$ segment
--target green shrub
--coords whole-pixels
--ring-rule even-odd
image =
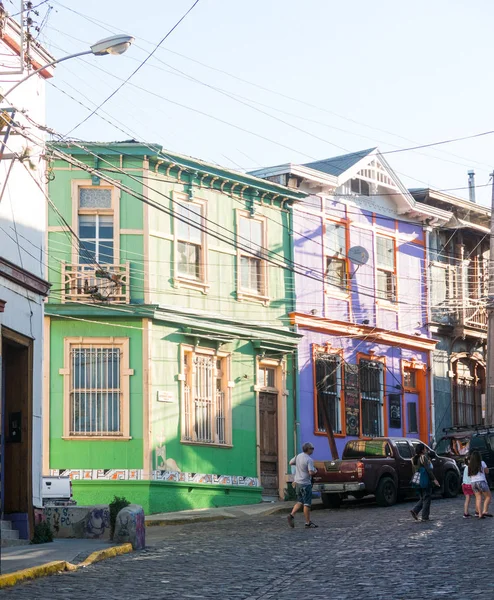
[[[116,520],[118,513],[124,508],[131,504],[125,497],[120,497],[114,496],[113,501],[109,504],[110,516],[110,539],[113,540],[115,530]]]
[[[34,544],[39,544],[53,542],[53,533],[48,523],[43,521],[34,526],[34,534],[31,543]]]

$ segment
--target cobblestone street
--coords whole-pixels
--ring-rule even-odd
[[[369,600],[426,600],[448,596],[457,600],[493,596],[494,584],[488,576],[494,537],[494,519],[462,519],[463,496],[453,500],[434,500],[429,523],[415,522],[409,512],[414,504],[406,502],[387,509],[371,504],[346,506],[336,511],[314,511],[313,518],[319,529],[304,530],[302,517],[298,516],[294,531],[288,527],[285,515],[223,521],[162,528],[150,528],[149,543],[156,544],[144,551],[105,561],[74,573],[66,573],[23,584],[0,592],[0,597],[10,600],[87,600],[123,600],[166,599],[171,598],[264,600],[297,598],[343,600],[362,598]]]

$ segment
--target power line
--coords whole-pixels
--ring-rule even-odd
[[[65,137],[66,137],[87,121],[126,85],[130,80],[147,62],[151,58],[166,39],[170,36],[197,5],[200,0],[195,0],[195,2],[171,29],[165,35],[148,55],[130,75],[102,102],[87,116],[67,133]]]

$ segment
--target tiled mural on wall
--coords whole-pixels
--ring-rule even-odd
[[[217,485],[226,485],[244,487],[260,487],[259,479],[255,477],[249,477],[228,475],[206,474],[156,470],[152,472],[152,480],[159,481],[176,482]],[[144,479],[143,470],[128,470],[124,469],[116,470],[68,470],[60,469],[50,471],[50,476],[61,477],[69,477],[73,480],[127,480],[132,481]]]

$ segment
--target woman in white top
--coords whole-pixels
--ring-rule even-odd
[[[489,471],[485,462],[481,460],[481,454],[477,451],[473,451],[469,459],[468,466],[468,474],[476,500],[476,506],[478,518],[490,517],[494,516],[487,511],[491,500],[491,495],[488,483],[487,482],[486,475],[488,475]],[[483,501],[483,508],[482,505],[482,499]]]

